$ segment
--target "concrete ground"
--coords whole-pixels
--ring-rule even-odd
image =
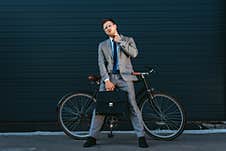
[[[74,140],[63,134],[59,135],[0,135],[0,151],[82,151],[86,150],[93,151],[139,151],[143,150],[154,151],[225,151],[226,147],[226,133],[212,134],[183,134],[178,138],[172,141],[164,141],[154,140],[147,136],[147,140],[150,147],[144,149],[137,147],[137,139],[135,134],[129,133],[124,134],[115,134],[115,137],[111,138],[107,138],[107,134],[101,134],[97,142],[98,143],[95,147],[89,148],[83,148],[82,146],[85,140]]]

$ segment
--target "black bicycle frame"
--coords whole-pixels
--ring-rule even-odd
[[[144,75],[141,75],[142,80],[144,85],[144,87],[140,89],[136,95],[138,102],[137,101],[138,106],[142,107],[141,106],[141,105],[146,98],[148,98],[149,102],[150,104],[151,102],[151,105],[156,113],[160,113],[161,111],[161,109],[156,104],[153,100],[154,96],[153,95],[153,89],[151,87],[150,83],[148,84],[146,80]]]

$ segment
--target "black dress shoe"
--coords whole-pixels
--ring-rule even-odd
[[[83,147],[91,147],[95,145],[96,145],[96,139],[93,137],[88,137],[86,141],[83,145]]]
[[[146,141],[145,137],[139,137],[138,139],[138,143],[139,147],[144,148],[145,148],[149,147]]]

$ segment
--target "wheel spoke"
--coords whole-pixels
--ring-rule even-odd
[[[59,123],[62,127],[65,133],[70,136],[74,138],[84,138],[88,136],[88,133],[92,116],[86,116],[88,115],[92,115],[92,111],[94,110],[94,106],[93,104],[95,103],[92,96],[85,94],[77,93],[79,94],[73,94],[67,97],[65,97],[63,102],[61,103],[58,115],[59,115]],[[81,130],[83,131],[85,132],[81,132]]]
[[[160,94],[154,94],[154,99],[149,101],[149,100],[144,101],[142,105],[141,110],[144,122],[144,126],[148,133],[146,133],[150,135],[160,139],[165,139],[170,140],[175,138],[180,135],[183,131],[184,125],[184,116],[183,109],[179,108],[181,107],[176,100],[164,94],[158,93]],[[150,102],[153,101],[153,103]]]
[[[175,124],[177,123],[171,120],[167,122],[170,124],[168,125],[173,125],[171,126],[177,129],[180,127],[176,126],[179,124]]]
[[[146,119],[147,118],[151,118],[149,119],[155,118],[159,118],[159,116],[153,113],[146,113],[141,115],[143,116],[142,117]]]
[[[166,113],[166,115],[180,115],[181,112],[178,111],[180,110],[176,111]]]
[[[79,106],[75,106],[75,105],[70,99],[68,103],[69,104],[71,104],[67,106],[71,107],[71,110],[72,108],[76,110],[76,112],[79,112]],[[77,102],[76,101],[76,103],[77,103]]]
[[[166,108],[165,112],[164,110],[165,113],[170,109],[176,105],[174,104],[172,104],[167,107],[169,108]]]
[[[63,113],[71,114],[76,116],[81,115],[79,113],[74,111],[70,108],[69,107],[65,107]],[[77,110],[76,109],[76,111],[77,111]]]

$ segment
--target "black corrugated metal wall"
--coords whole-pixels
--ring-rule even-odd
[[[106,38],[100,26],[101,19],[105,17],[110,17],[115,18],[119,25],[119,29],[122,34],[133,36],[137,44],[140,53],[135,62],[134,68],[138,70],[147,65],[159,64],[159,74],[153,77],[153,85],[158,89],[164,90],[179,97],[185,106],[187,111],[189,120],[226,120],[224,93],[224,71],[225,65],[224,61],[225,19],[223,0],[178,0],[170,1],[166,0],[150,1],[132,1],[126,0],[122,1],[116,0],[114,2],[101,0],[97,1],[81,0],[41,0],[37,1],[31,0],[0,0],[0,65],[1,69],[0,80],[0,91],[1,95],[0,104],[0,121],[56,121],[56,115],[55,111],[57,103],[61,96],[68,92],[87,89],[88,82],[86,77],[90,73],[98,73],[97,60],[97,46],[99,42]]]

